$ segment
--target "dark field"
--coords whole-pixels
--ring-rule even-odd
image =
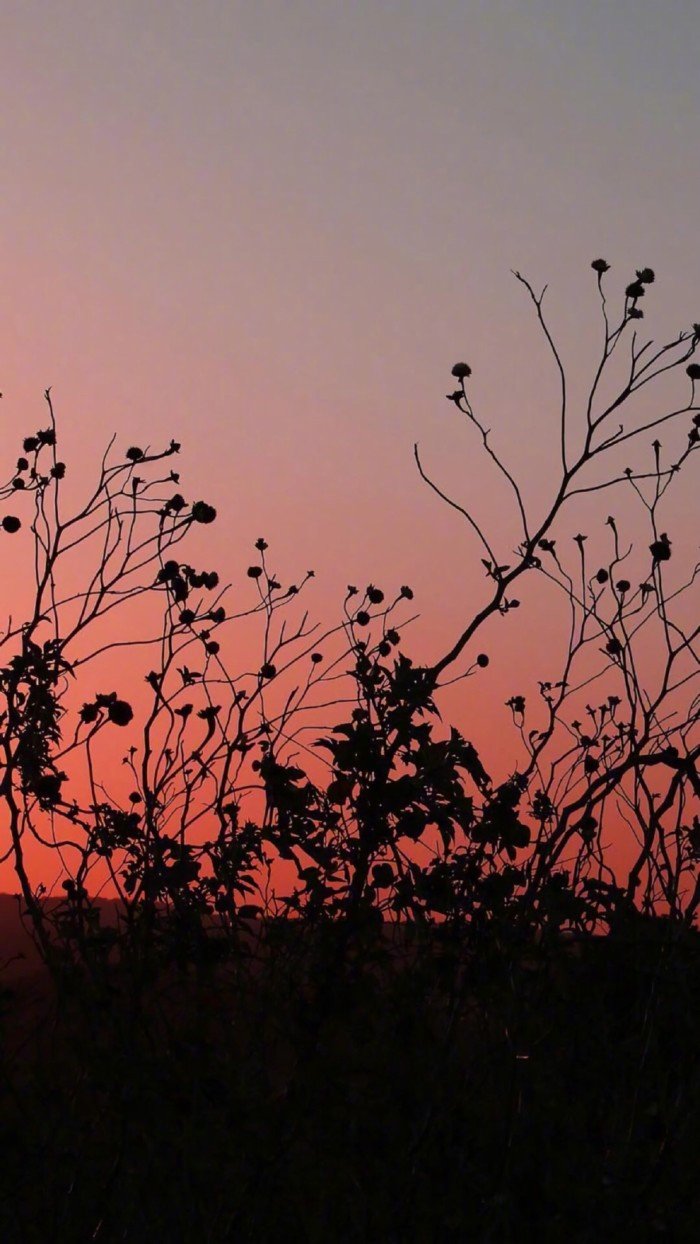
[[[441,930],[356,935],[295,925],[253,927],[225,962],[108,973],[102,981],[51,981],[18,923],[15,900],[1,900],[3,960],[24,950],[28,958],[9,965],[2,977],[2,1239],[9,1241],[379,1241],[690,1240],[697,1239],[699,1131],[698,1024],[700,1017],[700,952],[695,935],[672,945],[661,926],[645,939],[601,938],[521,948],[493,945],[474,957]]]

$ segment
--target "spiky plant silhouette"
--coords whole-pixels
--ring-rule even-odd
[[[557,1167],[548,1128],[554,1095],[579,1071],[588,1091],[611,1094],[594,1126],[581,1104],[576,1126],[600,1137],[578,1154],[592,1178],[614,1188],[595,1231],[631,1222],[630,1198],[664,1185],[671,1149],[692,1116],[697,1067],[679,1040],[697,1006],[695,927],[699,901],[697,565],[678,565],[690,531],[674,533],[663,513],[700,440],[698,324],[660,346],[637,335],[654,272],[640,268],[612,310],[606,260],[595,262],[604,342],[583,404],[572,405],[565,367],[536,290],[521,276],[561,383],[557,430],[561,471],[531,514],[521,485],[478,411],[473,365],[456,362],[449,401],[475,432],[489,466],[504,479],[513,501],[514,534],[489,536],[478,516],[434,481],[415,446],[419,476],[468,525],[481,553],[487,593],[446,652],[419,665],[403,649],[413,591],[349,585],[338,625],[315,626],[300,603],[313,571],[283,584],[260,537],[246,575],[250,601],[235,608],[218,572],[190,564],[187,537],[218,517],[206,500],[186,500],[171,462],[181,447],[109,449],[82,501],[63,463],[50,391],[46,426],[28,437],[0,495],[7,505],[1,537],[31,541],[32,606],[1,638],[0,784],[6,857],[14,863],[25,918],[61,993],[69,984],[102,1013],[131,1017],[102,1057],[123,1069],[124,1040],[133,1055],[137,1021],[173,1044],[150,1010],[154,984],[176,965],[187,1014],[199,1027],[186,1074],[207,1097],[200,995],[194,1012],[187,979],[234,1004],[238,1027],[232,1050],[250,1076],[241,1084],[224,1058],[218,1090],[238,1121],[257,1111],[264,1140],[256,1161],[235,1158],[236,1191],[187,1210],[190,1231],[224,1232],[214,1238],[281,1239],[267,1202],[276,1180],[309,1188],[303,1151],[330,1101],[335,1189],[319,1218],[302,1212],[304,1238],[427,1240],[430,1190],[445,1182],[457,1233],[470,1214],[482,1239],[517,1239],[530,1188],[546,1184],[527,1153],[538,1148]],[[569,616],[562,668],[540,681],[536,703],[517,686],[508,700],[521,759],[504,779],[462,732],[441,722],[440,690],[460,678],[479,678],[490,662],[480,633],[496,615],[515,625],[520,580],[560,594]],[[565,534],[571,506],[596,495],[634,499],[645,526],[628,545],[625,520],[608,515],[605,563],[587,554],[588,533]],[[96,1229],[113,1210],[112,1187],[126,1161],[123,1135],[111,1174],[102,1170],[70,1230]],[[369,1119],[357,1096],[387,1115],[380,1143],[393,1151],[385,1186],[361,1154]],[[343,1110],[357,1130],[347,1180],[363,1189],[367,1220],[352,1228],[338,1147]],[[576,1025],[597,1024],[617,1055],[621,1030],[632,1051],[614,1090],[610,1058],[580,1048]],[[229,667],[232,627],[259,620],[260,652],[252,669]],[[555,1231],[574,1187],[560,1171],[537,1220]],[[435,1173],[436,1157],[447,1144],[459,1154],[459,1179]],[[541,1049],[555,1062],[525,1089],[523,1072]],[[47,859],[61,870],[57,894],[36,881],[29,861],[47,877]],[[649,461],[637,469],[620,464],[636,443]],[[118,901],[111,921],[98,895],[105,885]],[[148,1201],[157,1232],[177,1228]],[[449,1097],[456,1082],[468,1086],[459,1108]],[[466,1160],[480,1119],[485,1139]],[[171,1082],[167,1118],[180,1118]],[[355,1046],[371,1050],[368,1073]],[[576,999],[565,1021],[561,996]],[[639,1121],[662,1120],[652,1136]]]

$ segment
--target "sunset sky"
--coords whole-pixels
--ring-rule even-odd
[[[4,0],[0,11],[2,196],[2,453],[14,459],[18,437],[43,422],[42,390],[51,384],[71,469],[92,464],[114,430],[123,444],[181,440],[188,496],[204,496],[219,509],[211,560],[242,589],[254,538],[266,535],[275,567],[288,583],[310,566],[317,572],[310,607],[327,622],[337,617],[346,583],[412,584],[421,615],[414,646],[422,658],[437,657],[485,592],[477,545],[468,531],[419,481],[411,453],[417,439],[431,475],[484,519],[508,559],[517,530],[469,429],[446,400],[452,363],[464,357],[475,370],[470,392],[494,439],[535,504],[556,466],[556,377],[512,268],[549,287],[549,310],[576,385],[589,374],[601,334],[591,260],[601,254],[612,262],[611,288],[623,289],[638,265],[650,264],[658,272],[646,328],[670,336],[700,317],[697,121],[700,110],[698,8],[688,0],[531,0],[527,2],[214,2]],[[547,620],[528,601],[529,615],[501,622],[500,661],[488,676],[530,650]]]
[[[0,1142],[0,1241],[306,1244],[700,1241],[700,0],[0,0]]]

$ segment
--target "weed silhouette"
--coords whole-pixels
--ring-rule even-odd
[[[488,466],[504,480],[513,503],[513,549],[434,479],[414,446],[420,479],[466,523],[479,547],[486,597],[444,654],[419,665],[403,650],[412,588],[348,585],[341,621],[323,630],[310,623],[302,599],[313,570],[283,584],[262,536],[243,575],[250,602],[234,609],[220,573],[184,561],[190,534],[218,518],[207,500],[187,501],[172,463],[181,446],[108,448],[85,500],[74,504],[49,390],[47,426],[29,435],[1,493],[3,539],[31,537],[32,607],[1,638],[0,785],[6,853],[17,875],[20,913],[40,955],[42,1021],[22,1028],[23,993],[4,995],[2,1130],[8,1137],[1,1215],[4,1239],[343,1241],[690,1239],[695,1237],[700,981],[696,919],[700,898],[696,566],[681,568],[682,536],[659,530],[668,497],[700,441],[698,324],[661,346],[636,334],[655,273],[641,267],[612,306],[607,260],[594,260],[604,344],[577,420],[564,364],[535,288],[519,273],[559,379],[558,476],[531,514],[522,488],[477,410],[473,366],[456,362],[448,400],[474,431]],[[569,616],[564,662],[534,698],[517,685],[506,702],[524,761],[505,778],[439,711],[441,689],[489,667],[481,632],[496,615],[514,623],[520,581],[560,594]],[[562,536],[563,514],[596,494],[634,499],[644,528],[631,544],[622,519],[607,517],[605,564],[587,551],[590,532]],[[234,673],[228,662],[232,626],[258,621],[261,640],[254,667]],[[112,795],[102,770],[107,746],[120,749],[127,794]],[[61,870],[51,894],[32,876],[29,858]],[[648,460],[638,469],[620,464],[637,443]],[[133,693],[117,683],[134,666],[141,671]],[[145,634],[140,601],[150,606],[154,626]],[[615,851],[626,834],[626,863]],[[644,675],[649,650],[658,668]]]

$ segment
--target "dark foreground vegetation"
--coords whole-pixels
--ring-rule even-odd
[[[2,1239],[14,1240],[453,1241],[473,1240],[695,1240],[697,1231],[700,1116],[697,1033],[700,1020],[700,948],[694,935],[672,944],[666,927],[651,925],[604,938],[523,948],[504,940],[469,956],[454,933],[401,928],[401,950],[374,931],[347,944],[343,969],[337,969],[339,929],[259,928],[229,966],[170,969],[132,998],[132,979],[102,997],[64,989],[53,1002],[38,982],[3,999],[2,1131],[3,1161]]]
[[[1,644],[0,771],[3,847],[18,880],[14,928],[5,912],[0,1045],[0,1239],[19,1240],[329,1242],[696,1240],[698,1215],[700,962],[696,543],[664,530],[663,508],[700,440],[698,324],[661,347],[639,336],[653,271],[641,268],[610,311],[605,260],[595,260],[603,340],[587,401],[572,420],[565,370],[534,290],[523,278],[562,385],[557,429],[562,471],[534,515],[474,406],[468,363],[455,364],[451,408],[467,421],[512,500],[515,532],[506,550],[416,462],[423,480],[462,517],[481,549],[487,593],[446,654],[419,666],[403,652],[411,588],[348,587],[341,624],[320,633],[298,602],[313,573],[284,586],[272,568],[265,539],[235,592],[178,548],[217,517],[205,500],[186,501],[171,462],[180,445],[156,452],[136,445],[103,462],[86,500],[60,458],[51,396],[47,426],[26,437],[6,486],[2,538],[25,539],[34,602],[20,623],[9,621]],[[438,712],[445,684],[485,675],[494,625],[512,626],[519,581],[541,583],[541,609],[564,602],[565,634],[558,671],[544,670],[535,704],[517,685],[508,701],[518,759],[505,775]],[[260,619],[261,652],[253,667],[233,674],[226,661],[226,628]],[[622,508],[589,533],[569,529],[596,492]],[[41,859],[41,875],[62,873],[51,893],[32,879]],[[647,528],[629,541],[630,501]],[[154,630],[145,635],[142,600],[153,602]]]

